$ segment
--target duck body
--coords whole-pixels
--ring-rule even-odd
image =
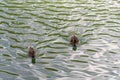
[[[31,62],[33,63],[37,62],[35,61],[35,57],[36,51],[35,53],[34,47],[33,49],[30,45],[28,52],[28,56],[31,57]]]
[[[73,35],[70,40],[70,44],[72,45],[74,51],[77,50],[77,45],[79,42],[78,38],[74,35]]]

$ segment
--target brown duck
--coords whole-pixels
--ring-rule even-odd
[[[74,35],[73,35],[70,40],[70,44],[72,45],[74,52],[77,48],[77,45],[79,42],[78,38]]]
[[[28,52],[28,56],[31,57],[31,61],[32,63],[36,63],[35,56],[36,53],[33,47],[30,46]]]

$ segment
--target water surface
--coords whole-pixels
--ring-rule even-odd
[[[120,80],[120,56],[119,52],[120,42],[120,26],[119,28],[120,22],[120,0],[0,0],[0,58],[0,80]],[[76,34],[80,41],[77,51],[73,51],[71,46],[69,44],[69,39],[72,34]],[[27,58],[28,46],[33,46],[37,53],[36,60],[36,64],[31,64],[30,58]]]

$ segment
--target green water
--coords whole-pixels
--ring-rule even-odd
[[[0,0],[0,80],[120,80],[120,56],[119,52],[120,42],[120,0]],[[79,37],[80,43],[78,46],[76,51],[72,51],[72,47],[69,43],[70,39],[69,37],[74,34]],[[28,49],[29,46],[33,46],[36,51],[36,63],[34,64],[31,63],[31,59],[27,57]]]

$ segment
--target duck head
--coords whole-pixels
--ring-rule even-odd
[[[74,44],[72,49],[75,51],[77,50],[77,46],[75,45]]]

